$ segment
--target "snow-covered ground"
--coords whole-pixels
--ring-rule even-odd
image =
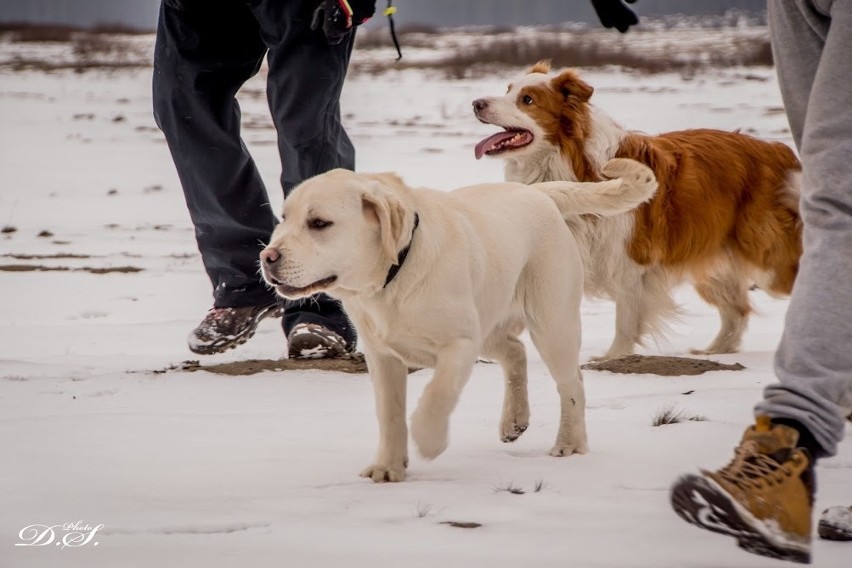
[[[534,349],[530,350],[532,426],[516,444],[502,444],[496,435],[502,395],[502,376],[496,365],[478,364],[453,418],[450,449],[432,463],[413,457],[406,483],[377,485],[356,476],[371,460],[378,437],[368,376],[305,370],[230,377],[201,372],[154,372],[196,357],[185,348],[185,336],[210,306],[210,294],[169,152],[150,115],[150,70],[16,71],[0,69],[0,226],[17,229],[0,235],[0,567],[98,566],[471,567],[552,566],[650,568],[770,567],[784,564],[740,552],[731,541],[688,527],[668,508],[668,486],[679,472],[725,464],[771,374],[772,353],[781,331],[786,303],[754,292],[757,307],[741,353],[716,358],[748,369],[685,378],[586,372],[590,454],[559,459],[545,455],[555,435],[558,403],[553,383]],[[367,171],[396,170],[411,184],[447,189],[502,178],[499,161],[474,161],[473,145],[493,129],[474,120],[469,103],[478,96],[502,93],[515,71],[476,80],[447,81],[438,73],[411,70],[349,77],[343,100],[346,124],[358,150],[358,168]],[[693,77],[630,74],[616,69],[585,73],[596,92],[594,101],[627,126],[652,132],[696,126],[735,129],[790,142],[774,75],[769,68],[713,70]],[[266,180],[276,209],[281,203],[274,132],[267,116],[262,77],[243,89],[244,135]],[[668,342],[645,350],[652,354],[682,355],[709,342],[719,326],[715,312],[686,287],[677,294],[685,309]],[[852,503],[852,438],[846,439],[838,457],[820,462],[817,508]],[[104,527],[84,546],[14,547],[24,526],[77,523]],[[604,301],[585,302],[583,358],[604,352],[613,334],[613,305]],[[286,349],[279,326],[267,320],[255,338],[236,351],[204,359],[203,363],[282,357]],[[852,544],[815,541],[814,566],[849,567]],[[652,416],[669,404],[707,420],[651,427]],[[410,377],[410,409],[431,373],[421,370]],[[453,528],[448,521],[481,523],[476,529]]]

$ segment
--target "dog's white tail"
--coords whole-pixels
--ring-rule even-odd
[[[602,170],[603,175],[612,179],[600,182],[587,182],[555,181],[535,183],[531,186],[543,192],[553,199],[563,216],[590,214],[605,216],[614,215],[631,210],[652,197],[658,186],[656,178],[651,169],[635,160],[623,158],[615,158],[606,163]]]

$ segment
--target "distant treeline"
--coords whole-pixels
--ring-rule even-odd
[[[396,19],[399,25],[427,25],[439,27],[473,26],[557,25],[569,22],[596,23],[597,18],[589,0],[395,0],[394,5],[398,7]],[[0,5],[0,23],[17,22],[39,24],[58,24],[85,27],[107,24],[150,30],[155,28],[160,0],[1,0]],[[710,16],[720,25],[731,24],[720,17],[733,9],[760,18],[765,9],[767,0],[637,0],[633,7],[641,17],[659,17],[680,14],[687,16]],[[382,17],[376,17],[369,26],[381,25]],[[387,0],[377,0],[378,13],[384,6]]]

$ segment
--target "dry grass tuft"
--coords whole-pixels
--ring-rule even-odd
[[[670,405],[660,409],[652,418],[652,426],[656,427],[664,425],[674,424],[686,421],[707,421],[706,417],[699,415],[690,415],[687,411],[679,409],[674,405]]]
[[[150,33],[154,30],[148,30],[131,27],[120,23],[100,23],[91,27],[51,24],[37,24],[22,22],[6,22],[0,24],[0,35],[7,35],[10,41],[26,43],[51,43],[70,42],[77,36],[81,34],[92,35],[137,35]]]
[[[551,59],[554,68],[567,67],[595,68],[617,66],[645,73],[674,72],[689,77],[702,70],[715,67],[754,66],[771,66],[773,62],[768,34],[765,28],[755,27],[739,32],[727,28],[720,31],[698,29],[676,30],[643,30],[627,36],[614,35],[591,29],[564,30],[544,27],[531,34],[528,29],[427,30],[415,29],[399,34],[404,55],[407,48],[421,51],[417,58],[403,59],[398,62],[374,57],[367,63],[356,62],[356,67],[375,74],[388,69],[428,69],[440,71],[449,78],[456,79],[486,76],[507,67],[526,67],[538,60]],[[356,49],[367,50],[391,47],[390,36],[384,28],[362,32],[356,39]],[[422,57],[422,51],[435,51],[436,57]]]
[[[506,484],[501,486],[496,486],[494,489],[495,492],[504,492],[509,493],[515,495],[522,495],[526,493],[522,488],[516,485],[512,481]]]
[[[502,66],[522,67],[543,59],[551,59],[553,68],[572,67],[590,68],[610,66],[618,66],[646,73],[674,72],[691,75],[703,68],[741,66],[772,65],[771,49],[768,40],[749,40],[743,39],[733,55],[725,53],[708,53],[699,58],[662,57],[632,49],[625,45],[607,45],[599,41],[585,40],[581,35],[562,38],[530,38],[523,42],[508,38],[499,38],[455,52],[434,62],[429,62],[426,66],[442,70],[449,77],[459,79],[486,73],[491,69]],[[423,66],[413,63],[412,67]]]
[[[0,66],[7,67],[14,71],[29,70],[48,72],[63,70],[72,70],[79,73],[91,70],[104,70],[127,69],[150,67],[151,64],[146,45],[134,39],[134,35],[149,33],[117,24],[102,24],[90,29],[86,29],[70,26],[51,26],[16,24],[0,25],[0,36],[11,42],[67,44],[70,48],[70,56],[54,57],[48,54],[40,55],[34,54],[18,55],[0,63]],[[62,49],[62,45],[54,49]]]
[[[16,42],[28,43],[33,42],[45,42],[50,43],[69,42],[74,34],[79,32],[80,28],[64,25],[40,25],[25,23],[0,23],[0,34],[7,36],[9,40]]]

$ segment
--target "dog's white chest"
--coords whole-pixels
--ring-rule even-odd
[[[431,343],[411,333],[411,326],[406,325],[404,320],[399,313],[393,314],[376,306],[371,307],[362,305],[350,306],[345,303],[344,307],[354,322],[360,334],[372,348],[391,354],[410,366],[429,367],[434,367],[436,360],[436,351]]]

